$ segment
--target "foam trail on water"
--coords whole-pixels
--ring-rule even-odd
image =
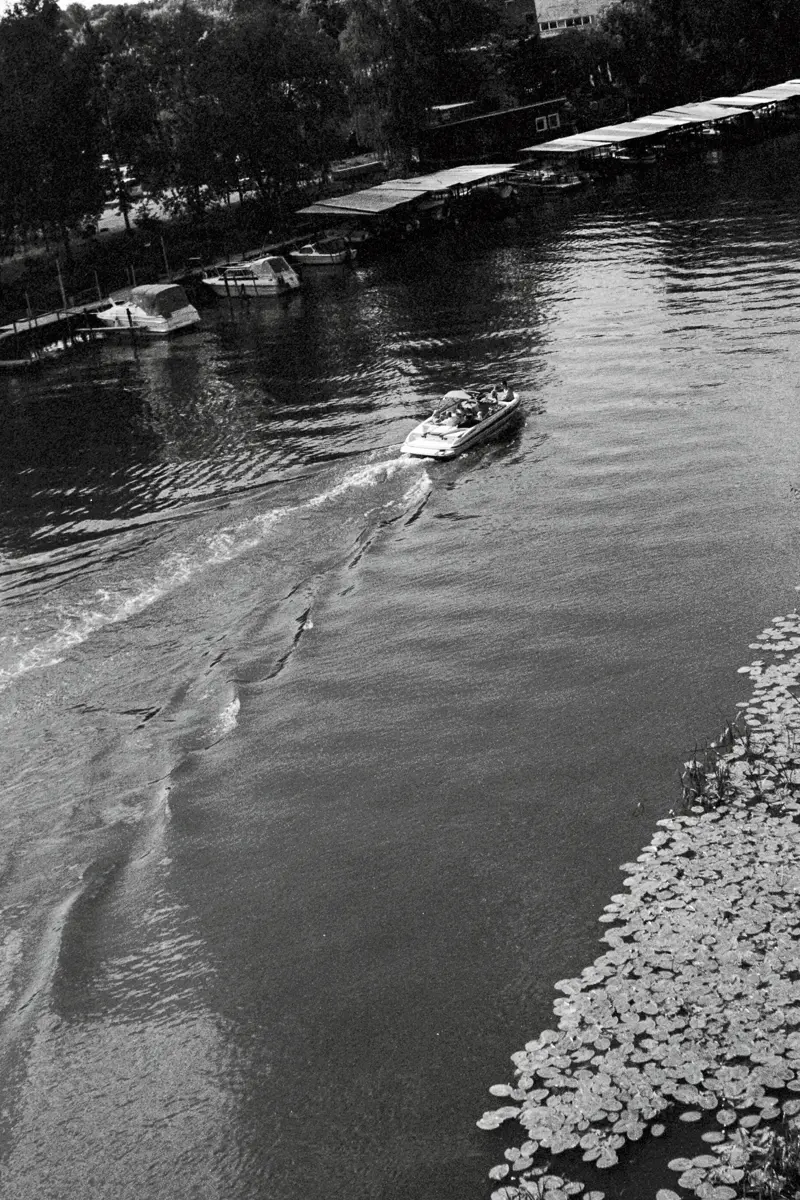
[[[296,513],[321,507],[354,490],[365,490],[393,477],[397,472],[416,465],[406,459],[399,457],[350,470],[343,479],[328,489],[298,504],[278,507],[221,530],[187,550],[170,554],[146,583],[137,580],[126,590],[97,589],[89,606],[77,612],[62,611],[60,625],[55,633],[21,653],[13,664],[0,669],[0,692],[20,675],[60,663],[70,649],[84,642],[99,628],[125,621],[141,613],[209,568],[229,562],[257,548],[277,524]],[[7,649],[19,644],[19,639],[13,636],[0,641]]]

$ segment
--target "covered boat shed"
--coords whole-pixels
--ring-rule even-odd
[[[373,187],[342,196],[322,198],[297,212],[298,216],[331,220],[369,220],[377,218],[390,218],[394,215],[404,216],[425,201],[437,197],[460,196],[479,186],[501,178],[513,170],[516,164],[483,164],[461,166],[435,172],[427,175],[386,181]]]
[[[707,102],[678,106],[627,122],[603,127],[524,148],[519,152],[524,156],[537,154],[562,156],[573,155],[596,159],[607,157],[618,148],[640,141],[644,152],[650,143],[675,133],[684,133],[732,121],[737,117],[749,115],[745,107],[723,106]]]
[[[800,80],[791,80],[784,83],[750,91],[740,95],[674,106],[634,120],[583,132],[522,148],[521,156],[546,155],[557,157],[579,157],[588,161],[608,158],[619,148],[641,139],[643,152],[651,139],[716,130],[728,126],[739,126],[756,116],[784,109],[800,96]]]

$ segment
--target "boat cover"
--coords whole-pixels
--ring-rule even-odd
[[[131,303],[139,307],[148,315],[167,318],[179,310],[189,306],[189,300],[182,286],[175,284],[156,284],[152,285],[138,285],[131,290]]]

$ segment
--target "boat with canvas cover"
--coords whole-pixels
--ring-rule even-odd
[[[104,332],[139,332],[151,336],[166,336],[195,325],[201,321],[200,313],[190,302],[182,286],[173,283],[141,285],[132,288],[129,299],[112,299],[107,306],[97,309],[94,314]]]
[[[410,432],[401,447],[401,453],[421,457],[440,459],[450,459],[494,435],[511,423],[518,410],[520,402],[519,396],[507,387],[500,395],[458,388],[447,392],[438,408]]]
[[[267,255],[262,257],[209,269],[201,281],[217,295],[242,298],[281,295],[300,287],[300,279],[286,259],[279,255]]]

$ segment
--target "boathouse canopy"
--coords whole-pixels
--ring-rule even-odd
[[[328,197],[298,211],[298,215],[308,215],[370,217],[380,216],[410,203],[416,198],[414,193],[384,184],[374,186],[376,187],[339,196]]]
[[[563,156],[575,154],[597,154],[637,138],[652,137],[685,127],[713,125],[749,115],[760,109],[766,110],[800,97],[800,79],[793,79],[782,83],[749,91],[737,96],[715,98],[711,100],[676,106],[626,122],[559,138],[522,148],[520,155],[541,154]]]
[[[670,115],[687,116],[695,123],[701,124],[712,123],[722,120],[731,120],[737,116],[745,115],[748,111],[745,107],[723,106],[710,102],[698,102],[674,107],[663,111],[664,115]]]
[[[483,164],[460,166],[417,177],[390,180],[370,188],[337,197],[326,197],[298,211],[301,216],[350,217],[377,217],[414,202],[425,196],[465,190],[506,174],[514,169],[515,164]]]

